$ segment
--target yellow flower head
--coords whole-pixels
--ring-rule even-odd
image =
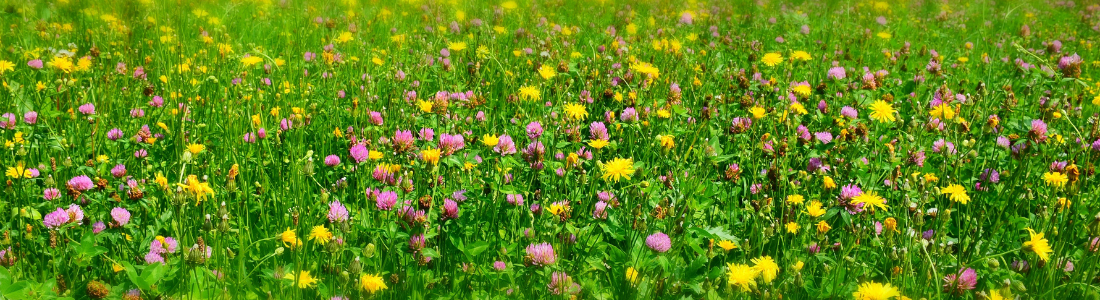
[[[862,203],[864,204],[864,208],[866,208],[873,212],[877,207],[877,209],[888,210],[888,207],[886,205],[886,199],[878,195],[873,191],[865,191],[861,195],[854,197],[851,203],[855,205]]]
[[[589,141],[588,145],[596,149],[601,149],[609,144],[608,140],[598,139],[594,140]]]
[[[783,62],[784,60],[783,56],[778,53],[773,52],[771,53],[766,53],[760,61],[769,67],[773,67]]]
[[[1036,233],[1032,228],[1026,228],[1029,232],[1030,240],[1023,243],[1023,248],[1034,253],[1044,262],[1049,261],[1050,255],[1053,251],[1047,239],[1044,238],[1044,233]]]
[[[870,116],[873,119],[882,123],[894,122],[896,120],[895,115],[895,110],[890,104],[885,101],[881,100],[877,100],[872,104],[870,108],[872,112]]]
[[[717,243],[718,246],[724,250],[727,251],[737,248],[736,244],[734,242],[727,240],[722,240]]]
[[[499,142],[499,137],[495,135],[486,134],[482,136],[481,140],[482,144],[486,145],[487,146],[492,147],[496,146]]]
[[[260,63],[263,61],[263,58],[258,56],[249,56],[241,58],[241,62],[245,67],[249,67]]]
[[[788,195],[786,198],[786,202],[792,204],[796,205],[800,205],[804,203],[805,200],[804,196],[797,194],[793,194],[795,195]]]
[[[889,283],[884,284],[873,282],[865,282],[859,286],[858,290],[853,295],[853,297],[858,300],[887,300],[901,295],[896,288]]]
[[[769,256],[760,256],[762,257],[755,258],[751,260],[754,264],[753,268],[756,269],[765,283],[769,283],[773,281],[777,276],[780,269],[777,263]]]
[[[758,273],[758,269],[742,264],[738,264],[728,263],[727,280],[730,285],[740,287],[743,292],[751,291],[756,285],[756,278]]]
[[[674,137],[671,135],[658,135],[657,138],[659,141],[661,146],[666,149],[670,149],[674,147],[675,145]]]
[[[625,275],[626,279],[632,284],[636,284],[638,280],[638,274],[637,270],[633,267],[628,267],[626,270]]]
[[[967,194],[966,189],[962,186],[958,184],[952,184],[947,187],[941,189],[941,195],[949,195],[950,200],[963,204],[967,204],[970,198]]]
[[[602,178],[605,180],[612,180],[616,182],[624,178],[629,180],[631,175],[635,172],[633,158],[622,159],[624,158],[616,158],[600,166],[603,172]]]
[[[1068,181],[1068,176],[1059,172],[1047,172],[1043,174],[1043,179],[1048,186],[1059,187],[1063,187]]]
[[[309,238],[310,240],[315,241],[320,244],[324,245],[331,240],[332,240],[333,236],[332,232],[323,226],[319,225],[313,227],[310,233]]]
[[[302,245],[302,241],[298,238],[294,230],[288,228],[280,234],[279,238],[284,244],[284,245],[293,249],[294,248]]]
[[[198,154],[204,151],[205,150],[205,146],[201,144],[189,144],[187,147],[187,151],[193,154]]]
[[[425,161],[433,165],[437,165],[441,155],[441,151],[438,149],[427,148],[429,149],[421,150],[421,154],[424,160]]]
[[[557,74],[556,70],[552,67],[550,65],[544,64],[538,69],[538,71],[539,75],[544,79],[549,80],[556,76]]]
[[[823,204],[819,201],[814,200],[808,205],[806,209],[807,213],[812,217],[819,217],[825,214],[826,210],[823,208]]]
[[[364,274],[360,276],[359,283],[359,288],[371,294],[384,290],[388,288],[381,276],[373,274]]]
[[[580,104],[571,103],[566,105],[565,103],[564,110],[567,116],[575,120],[582,120],[589,115],[585,106]]]
[[[284,277],[284,279],[289,280],[296,281],[296,286],[301,289],[309,288],[314,286],[318,280],[310,275],[308,271],[300,271],[296,277],[294,273],[287,273]]]

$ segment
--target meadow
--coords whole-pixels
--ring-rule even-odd
[[[1100,299],[1100,192],[1094,159],[1100,158],[1100,82],[1093,80],[1099,66],[1100,4],[1059,0],[971,1],[618,1],[524,0],[278,1],[35,0],[0,2],[0,172],[0,299]]]

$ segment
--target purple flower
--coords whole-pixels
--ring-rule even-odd
[[[620,120],[623,122],[633,122],[638,120],[638,115],[636,111],[633,107],[628,107],[623,110],[623,111],[620,116]]]
[[[965,292],[973,289],[976,287],[977,275],[975,270],[971,268],[964,268],[955,274],[949,274],[944,277],[944,291],[948,293],[952,293],[957,295],[961,295]]]
[[[440,141],[438,142],[438,146],[442,151],[446,155],[450,155],[459,150],[463,149],[465,146],[464,137],[460,134],[451,135],[445,133],[440,135]]]
[[[657,232],[647,237],[645,243],[650,249],[659,253],[663,253],[669,251],[671,248],[671,241],[669,237],[665,234],[661,232]]]
[[[313,60],[316,56],[317,55],[311,52],[305,52],[303,55],[303,59],[307,62],[309,62]]]
[[[51,200],[58,199],[61,195],[59,190],[55,188],[46,188],[43,192],[43,198],[46,200]]]
[[[163,237],[163,240],[159,237],[150,242],[150,253],[155,253],[159,254],[168,253],[175,253],[178,249],[178,241],[172,237]]]
[[[157,263],[164,264],[165,262],[164,258],[158,253],[151,251],[144,256],[144,260],[145,260],[147,264],[153,264]]]
[[[383,117],[380,112],[374,111],[369,112],[371,123],[375,125],[380,126],[384,124],[384,120]]]
[[[450,199],[445,199],[443,207],[443,214],[445,218],[450,219],[457,219],[459,216],[459,209],[458,204],[454,201]]]
[[[526,255],[525,259],[529,264],[542,267],[554,264],[557,258],[552,245],[548,243],[541,243],[539,244],[531,244],[526,249]]]
[[[510,204],[518,206],[522,206],[524,202],[524,199],[522,195],[518,194],[507,194],[506,197],[506,201]]]
[[[376,200],[376,207],[381,210],[386,211],[391,210],[396,203],[398,198],[397,192],[389,191],[385,191],[383,192],[377,193]]]
[[[593,212],[593,218],[598,219],[605,219],[607,218],[607,214],[606,209],[608,205],[607,203],[601,200],[596,203]]]
[[[1047,138],[1048,128],[1047,124],[1043,121],[1039,119],[1036,119],[1031,121],[1031,128],[1029,132],[1032,138],[1038,142],[1044,142]]]
[[[357,145],[352,146],[350,150],[350,154],[357,163],[361,163],[369,158],[369,150],[364,145],[360,144],[355,144]]]
[[[418,133],[420,140],[426,141],[430,141],[434,140],[434,130],[431,128],[422,128]]]
[[[346,222],[349,218],[349,213],[346,207],[341,203],[337,200],[335,200],[329,204],[329,211],[327,215],[330,222]]]
[[[493,264],[493,268],[498,271],[505,271],[507,267],[506,263],[502,261],[495,261]]]
[[[846,73],[844,68],[839,66],[837,67],[833,67],[829,69],[827,73],[827,77],[834,80],[841,80],[846,78]]]
[[[341,161],[340,160],[339,156],[335,155],[329,155],[324,158],[324,163],[326,166],[333,167],[339,165]]]
[[[517,153],[516,147],[514,142],[511,137],[505,134],[500,136],[498,140],[498,144],[493,148],[494,151],[499,153],[503,156],[509,155]]]
[[[38,115],[38,113],[34,111],[29,111],[24,114],[24,122],[27,124],[32,124],[30,125],[36,124]]]
[[[119,164],[114,167],[110,171],[112,175],[116,178],[121,178],[125,176],[127,172],[126,167],[124,164]]]
[[[589,129],[591,139],[596,140],[610,140],[608,130],[603,122],[592,122]]]
[[[858,113],[856,109],[849,106],[845,106],[841,108],[841,115],[848,118],[853,119],[859,118],[858,117]]]
[[[28,61],[27,65],[32,68],[37,69],[42,69],[43,67],[43,61],[39,59],[35,59],[35,60]]]
[[[833,139],[833,135],[829,132],[818,132],[814,133],[814,135],[817,140],[823,144],[827,144],[831,142]]]
[[[54,229],[60,226],[69,222],[70,218],[69,214],[62,208],[57,208],[57,210],[50,213],[46,215],[43,219],[43,225],[50,229]]]
[[[91,189],[94,187],[94,183],[92,181],[88,176],[84,175],[80,175],[69,180],[68,182],[68,186],[73,189],[79,191],[86,191]]]
[[[426,247],[426,242],[424,234],[418,234],[410,237],[408,244],[410,250],[415,253]]]
[[[12,113],[6,113],[2,115],[0,115],[0,127],[8,129],[13,129],[15,126],[17,122],[16,115]]]
[[[403,152],[411,148],[415,140],[413,136],[411,131],[407,130],[397,130],[394,135],[393,139],[393,146],[397,152]],[[421,133],[423,136],[423,131]]]
[[[126,226],[129,222],[131,217],[131,213],[127,210],[119,207],[112,208],[111,214],[112,218],[117,226]]]
[[[78,107],[78,111],[82,113],[83,114],[88,115],[95,114],[95,108],[94,104],[90,103],[86,103]]]
[[[98,234],[105,230],[106,229],[106,225],[104,222],[100,221],[99,221],[93,224],[93,234]]]
[[[691,13],[687,12],[683,12],[680,17],[679,21],[681,24],[692,25],[693,21],[693,18]]]
[[[541,125],[538,121],[534,121],[527,124],[526,129],[527,137],[532,140],[537,139],[543,134],[543,129]]]
[[[581,286],[572,279],[569,275],[564,272],[553,272],[551,275],[551,281],[547,286],[552,295],[575,295],[581,293]]]

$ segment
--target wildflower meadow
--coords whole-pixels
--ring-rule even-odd
[[[393,1],[226,0],[34,0],[0,2],[0,172],[0,299],[1100,299],[1100,186],[1095,169],[1100,153],[1100,49],[1100,3],[1069,0],[898,1],[782,0],[728,1],[403,0]]]

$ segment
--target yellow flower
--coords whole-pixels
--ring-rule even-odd
[[[958,184],[953,184],[941,189],[941,195],[949,195],[950,200],[963,204],[967,204],[970,198],[967,194],[966,189],[962,186]]]
[[[0,60],[0,74],[3,74],[9,71],[13,71],[15,66],[12,62],[4,60]]]
[[[521,99],[526,100],[536,101],[541,99],[539,88],[530,86],[524,86],[519,89],[519,95]]]
[[[570,209],[568,203],[562,202],[555,202],[550,205],[546,208],[547,212],[551,213],[552,215],[559,216],[563,213],[568,212]]]
[[[501,3],[500,6],[505,9],[514,9],[518,7],[517,2],[515,1],[508,1]]]
[[[371,294],[384,290],[388,288],[381,276],[373,274],[363,274],[360,278],[360,282],[359,286],[361,290],[366,291]]]
[[[799,50],[797,50],[792,53],[790,57],[792,60],[807,61],[811,59],[812,59],[811,55],[805,51]]]
[[[499,137],[495,135],[486,134],[482,136],[481,140],[482,144],[483,144],[489,147],[493,147],[497,145],[499,142]]]
[[[632,284],[636,284],[638,280],[638,274],[637,270],[633,267],[628,267],[626,270],[625,275],[626,279]]]
[[[123,271],[126,269],[122,265],[117,263],[113,263],[112,266],[112,271],[116,273],[119,272]]]
[[[826,221],[822,220],[823,221],[819,221],[816,225],[816,228],[819,233],[827,233],[831,228],[831,227]]]
[[[429,149],[421,150],[421,154],[424,160],[425,161],[433,165],[437,165],[441,155],[441,151],[438,149],[427,148]]]
[[[923,176],[925,181],[930,182],[935,182],[939,180],[939,178],[933,173],[927,173]]]
[[[872,112],[870,116],[873,119],[884,123],[889,122],[893,122],[896,120],[894,115],[896,111],[894,109],[890,104],[882,100],[878,100],[872,104],[871,107]]]
[[[722,240],[717,243],[718,246],[726,251],[729,251],[738,247],[736,245],[734,242],[727,240]]]
[[[785,225],[787,232],[788,232],[792,234],[797,234],[800,229],[800,225],[798,223],[794,222],[789,222]]]
[[[886,199],[877,195],[874,191],[865,191],[861,195],[854,197],[851,203],[855,205],[862,203],[864,204],[864,208],[874,212],[876,208],[888,211],[888,207],[886,205]]]
[[[338,43],[345,43],[350,41],[354,39],[353,33],[349,32],[343,32],[334,40]]]
[[[429,101],[421,100],[417,100],[417,105],[420,110],[425,113],[431,113],[433,108],[433,102]]]
[[[812,217],[819,217],[825,214],[826,210],[822,208],[823,204],[819,201],[814,200],[816,201],[812,201],[807,207],[806,210],[808,214]]]
[[[1065,185],[1068,181],[1068,176],[1059,172],[1047,172],[1043,174],[1043,179],[1048,186],[1061,187]]]
[[[798,102],[793,102],[789,107],[789,111],[799,115],[804,115],[808,113],[809,112],[805,109],[804,105]]]
[[[739,264],[727,263],[728,270],[727,275],[727,280],[730,285],[740,287],[742,292],[747,292],[752,290],[756,285],[757,269],[743,264]]]
[[[778,53],[773,52],[771,53],[766,53],[760,61],[769,67],[773,67],[783,62],[784,60],[783,56]]]
[[[797,273],[798,272],[800,272],[803,268],[805,264],[804,262],[800,261],[797,262],[791,266],[791,269]]]
[[[885,39],[889,39],[893,37],[892,36],[890,33],[883,31],[885,32],[880,32],[876,34],[879,38]]]
[[[554,68],[548,65],[544,64],[538,70],[539,75],[544,79],[549,80],[556,76],[558,74],[557,73]]]
[[[245,67],[249,67],[257,64],[262,62],[264,58],[257,56],[249,56],[241,58],[241,62]]]
[[[165,189],[169,188],[168,187],[168,180],[162,173],[158,172],[155,176],[155,183]]]
[[[186,184],[177,184],[177,186],[181,187],[187,192],[193,195],[196,199],[196,206],[202,201],[206,199],[207,195],[212,195],[213,191],[208,182],[200,182],[196,175],[189,175],[186,180]]]
[[[751,115],[752,113],[752,118],[755,119],[760,119],[766,116],[767,112],[764,108],[757,106],[753,106],[755,107],[752,107],[748,110]]]
[[[780,270],[779,266],[775,262],[770,256],[760,256],[762,257],[755,258],[751,260],[754,264],[753,268],[758,272],[765,283],[769,283],[773,281],[777,276]]]
[[[385,154],[379,151],[369,150],[368,157],[369,159],[374,160],[378,160],[383,158]]]
[[[650,76],[646,78],[658,78],[660,73],[658,68],[649,63],[644,62],[635,63],[631,64],[630,69],[642,74]]]
[[[632,158],[625,159],[621,158],[615,158],[609,162],[602,164],[601,167],[603,174],[602,178],[605,180],[612,180],[616,182],[624,178],[629,181],[631,175],[635,172],[634,165]]]
[[[314,286],[318,280],[310,276],[309,271],[300,271],[296,277],[293,273],[289,273],[284,276],[284,279],[289,280],[296,281],[297,288],[304,289],[309,288]]]
[[[944,103],[936,106],[933,109],[930,113],[931,116],[945,120],[950,120],[954,119],[955,111],[948,104]]]
[[[301,241],[297,236],[294,230],[288,228],[280,234],[280,239],[284,244],[284,245],[293,249],[294,248],[303,245]]]
[[[48,65],[58,69],[59,70],[68,73],[74,70],[75,66],[72,61],[70,57],[62,57],[54,56],[48,64]]]
[[[596,149],[601,149],[606,146],[609,145],[609,140],[598,139],[597,140],[593,140],[589,141],[588,145]]]
[[[315,241],[320,244],[324,245],[331,240],[332,240],[333,236],[332,232],[323,226],[319,225],[313,227],[310,233],[309,239]]]
[[[452,51],[461,51],[466,49],[468,45],[464,42],[450,42],[452,43],[448,43],[448,48]]]
[[[585,106],[579,104],[571,103],[569,104],[565,104],[564,109],[567,116],[576,120],[581,120],[588,116]]]
[[[859,286],[858,290],[853,295],[853,297],[858,300],[887,300],[901,295],[896,288],[889,283],[884,284],[873,282],[865,282]]]
[[[663,109],[659,109],[657,112],[657,116],[661,118],[665,118],[666,119],[671,117],[671,113],[669,110]]]
[[[6,171],[6,175],[10,178],[14,179],[23,178],[31,178],[32,174],[26,169],[23,162],[19,162],[13,167],[9,167]]]
[[[657,138],[659,141],[661,146],[666,149],[670,149],[674,147],[675,145],[674,137],[670,135],[658,135]]]
[[[1023,249],[1034,253],[1044,262],[1049,261],[1050,255],[1053,251],[1049,244],[1047,239],[1044,238],[1044,233],[1036,233],[1032,228],[1026,228],[1029,232],[1030,240],[1023,243]]]
[[[191,144],[187,146],[186,150],[191,153],[194,154],[198,154],[204,151],[205,150],[205,146],[201,144]]]
[[[827,189],[835,189],[837,186],[834,179],[832,177],[828,176],[824,176],[823,179],[823,186]]]
[[[805,199],[802,195],[796,194],[792,195],[788,195],[786,198],[786,202],[792,204],[796,205],[800,205],[804,203]]]
[[[990,290],[989,293],[989,300],[1005,300],[1005,299],[998,290]]]
[[[811,86],[807,83],[797,83],[792,87],[792,91],[797,94],[804,97],[808,97],[811,94],[812,90]]]

